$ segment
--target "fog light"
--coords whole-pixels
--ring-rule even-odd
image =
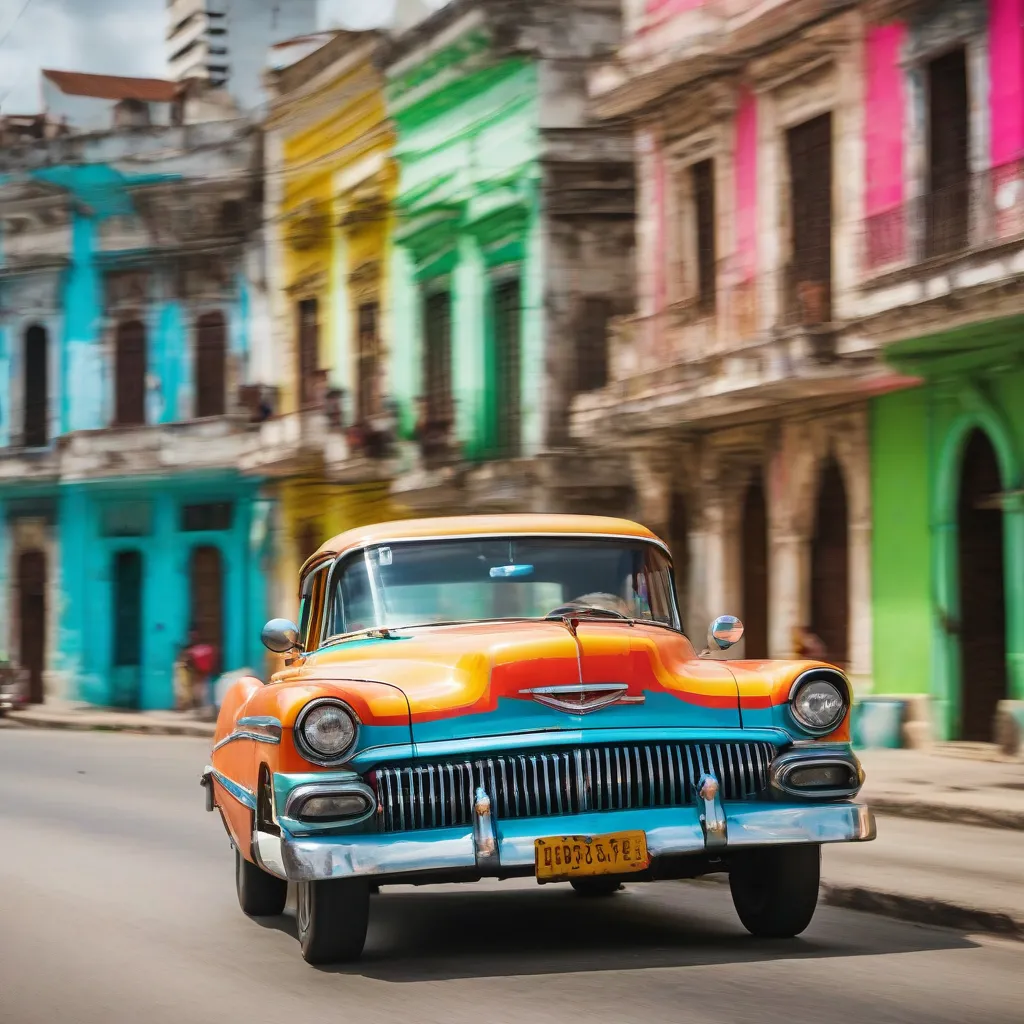
[[[850,768],[842,765],[809,765],[793,769],[785,780],[788,785],[794,788],[805,789],[842,789],[849,788],[853,785]]]
[[[370,809],[371,804],[367,797],[360,793],[341,793],[336,794],[313,796],[306,800],[299,809],[298,817],[304,820],[336,820],[360,817]]]

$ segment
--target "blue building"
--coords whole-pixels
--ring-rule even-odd
[[[136,80],[74,75],[73,88],[109,102],[112,82],[119,92],[110,131],[78,135],[48,128],[42,138],[0,147],[0,624],[0,654],[30,670],[33,700],[60,699],[150,710],[174,705],[173,661],[192,628],[220,650],[222,669],[263,665],[258,632],[265,618],[270,503],[261,497],[262,481],[244,469],[260,438],[258,372],[268,364],[258,328],[266,318],[260,258],[260,137],[257,129],[241,118],[185,124],[180,105],[161,118],[148,108],[175,101]]]

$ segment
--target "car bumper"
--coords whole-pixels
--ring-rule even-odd
[[[635,829],[645,831],[652,864],[662,858],[690,855],[722,855],[759,847],[871,841],[876,835],[873,813],[864,805],[848,802],[826,804],[749,802],[718,805],[718,809],[682,808],[590,813],[555,818],[510,820],[464,827],[391,834],[310,836],[255,834],[255,858],[270,873],[295,882],[359,877],[378,881],[397,876],[442,880],[455,877],[478,878],[529,874],[535,862],[535,840],[566,835],[598,835]]]

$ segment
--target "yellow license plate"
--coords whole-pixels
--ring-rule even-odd
[[[543,838],[535,841],[536,876],[539,882],[561,881],[579,877],[603,875],[622,875],[646,870],[650,863],[645,833],[641,831],[631,831],[600,836],[574,836]]]

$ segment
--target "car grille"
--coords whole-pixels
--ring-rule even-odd
[[[483,787],[491,798],[493,811],[500,818],[544,817],[584,812],[683,806],[693,803],[699,778],[710,770],[719,781],[723,801],[753,798],[766,788],[769,764],[777,751],[772,744],[761,742],[740,743],[666,743],[591,747],[559,752],[549,752],[378,769],[368,777],[378,796],[378,824],[381,831],[391,832],[470,825],[476,788]]]

